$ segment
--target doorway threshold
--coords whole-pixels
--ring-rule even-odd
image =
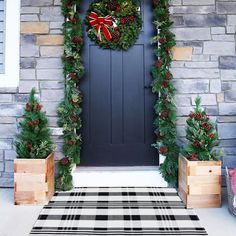
[[[74,170],[73,174],[74,186],[77,187],[127,187],[131,186],[136,187],[167,187],[167,184],[162,177],[159,171],[159,167],[146,167],[140,166],[138,167],[78,167]]]

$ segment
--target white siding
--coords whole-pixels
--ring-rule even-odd
[[[0,73],[4,73],[5,52],[5,0],[0,0]]]

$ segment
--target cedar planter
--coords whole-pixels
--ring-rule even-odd
[[[190,161],[188,160],[180,154],[179,159],[179,187],[178,191],[179,195],[188,208],[212,208],[221,206],[221,161]]]
[[[16,159],[14,162],[14,197],[16,205],[27,204],[46,204],[51,198],[54,194],[54,151],[45,159]]]

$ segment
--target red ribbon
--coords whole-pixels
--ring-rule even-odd
[[[97,36],[98,40],[101,41],[101,29],[107,41],[110,41],[112,37],[108,29],[108,27],[112,25],[112,16],[101,17],[97,17],[99,16],[94,12],[91,12],[89,15],[88,19],[91,26],[96,28]]]

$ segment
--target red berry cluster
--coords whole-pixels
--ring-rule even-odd
[[[129,24],[134,22],[135,18],[134,16],[127,16],[122,18],[121,17],[120,23],[124,25],[125,24]]]
[[[168,152],[168,148],[165,146],[161,146],[159,150],[161,154],[166,154]]]
[[[28,124],[29,127],[33,127],[37,126],[40,122],[40,120],[37,120],[33,121],[29,121]]]

